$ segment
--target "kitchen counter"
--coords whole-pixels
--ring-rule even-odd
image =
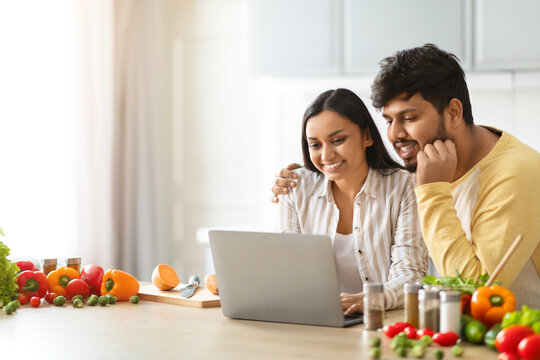
[[[223,316],[220,308],[194,308],[144,301],[136,305],[125,302],[118,302],[114,305],[91,307],[85,304],[84,308],[76,309],[68,302],[62,308],[45,303],[35,309],[26,304],[10,316],[0,313],[0,352],[3,358],[8,358],[7,354],[26,359],[143,359],[166,358],[199,359],[363,359],[367,358],[369,340],[375,337],[382,338],[382,359],[399,358],[389,349],[390,340],[378,332],[364,331],[362,325],[345,328],[335,328],[262,322],[229,319]],[[463,359],[483,358],[482,360],[496,359],[497,353],[485,347],[466,344]],[[403,314],[402,310],[387,312],[385,324],[401,321]],[[433,345],[424,358],[433,360]],[[445,359],[452,359],[450,348],[445,348]]]

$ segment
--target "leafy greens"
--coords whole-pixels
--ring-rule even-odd
[[[14,263],[7,259],[7,257],[10,253],[10,249],[0,240],[0,307],[2,307],[6,304],[13,299],[17,297],[18,293],[18,286],[16,280],[16,275],[19,270],[18,266]],[[0,235],[5,236],[2,230],[0,227]]]

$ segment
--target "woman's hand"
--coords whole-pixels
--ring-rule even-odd
[[[272,188],[274,195],[271,199],[272,202],[277,203],[279,202],[278,194],[286,194],[289,192],[289,188],[293,188],[296,186],[296,182],[291,179],[295,179],[299,176],[292,170],[302,167],[298,164],[294,163],[293,164],[289,164],[286,168],[282,169],[276,173],[276,178],[275,183]]]
[[[340,297],[342,308],[344,311],[344,315],[348,316],[357,313],[363,312],[363,303],[364,293],[348,294],[350,293],[340,293]]]

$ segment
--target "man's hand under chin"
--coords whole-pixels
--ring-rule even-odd
[[[418,186],[435,182],[452,182],[456,170],[457,162],[457,157],[455,145],[450,139],[443,142],[440,140],[436,140],[433,144],[429,144],[424,147],[423,151],[418,152],[417,157],[417,169],[416,174]]]

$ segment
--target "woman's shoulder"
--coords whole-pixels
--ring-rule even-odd
[[[324,185],[325,181],[324,176],[320,173],[310,170],[304,167],[303,167],[293,170],[298,174],[297,185],[293,190],[297,192],[301,191],[310,193]]]

